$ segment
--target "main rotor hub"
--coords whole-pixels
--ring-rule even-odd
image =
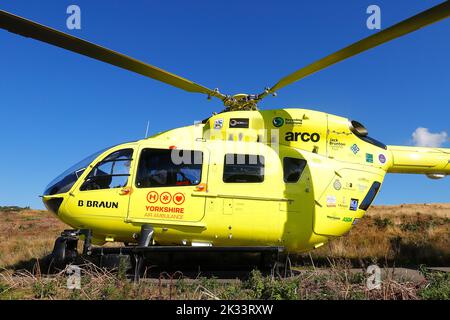
[[[259,100],[257,95],[252,95],[240,93],[241,94],[236,94],[232,96],[226,96],[226,97],[223,101],[225,106],[228,111],[251,110],[258,110],[257,104]]]

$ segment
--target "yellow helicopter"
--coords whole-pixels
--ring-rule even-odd
[[[77,164],[52,181],[44,192],[43,201],[46,207],[74,229],[66,231],[56,242],[54,250],[62,261],[76,253],[76,242],[81,235],[85,240],[85,253],[92,250],[91,244],[103,245],[107,242],[123,242],[128,247],[149,248],[167,246],[185,248],[282,248],[287,252],[301,252],[320,247],[331,238],[344,235],[362,218],[379,191],[386,173],[406,173],[425,174],[432,178],[442,178],[450,173],[450,149],[388,146],[370,137],[362,123],[326,113],[302,109],[259,110],[257,104],[265,97],[294,82],[336,63],[448,17],[450,13],[450,2],[445,2],[357,42],[292,73],[259,94],[227,95],[145,63],[4,11],[0,11],[0,27],[14,33],[42,41],[128,70],[166,83],[189,92],[200,93],[222,101],[226,109],[201,122],[167,131],[142,140],[122,144],[100,151]]]

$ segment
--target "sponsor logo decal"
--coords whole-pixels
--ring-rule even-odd
[[[274,119],[273,117],[272,124],[276,127],[280,127],[284,125],[284,119],[281,117],[275,117]]]
[[[78,202],[78,206],[80,207],[99,208],[106,208],[117,209],[119,205],[118,202],[102,201],[95,201],[89,200],[83,201],[85,200],[79,200]]]
[[[229,127],[232,128],[249,128],[249,119],[247,118],[231,118],[229,123]]]
[[[146,206],[146,210],[145,217],[159,218],[164,219],[183,219],[184,209],[185,208],[175,207],[167,207],[151,205],[152,206]]]
[[[301,119],[284,118],[280,117],[275,117],[274,119],[273,117],[272,123],[276,128],[283,126],[284,124],[289,125],[302,125],[303,120]]]
[[[342,185],[340,181],[339,180],[335,180],[333,184],[334,189],[339,191],[342,187]]]
[[[298,141],[299,139],[304,142],[316,142],[320,141],[321,136],[317,133],[299,132],[286,132],[285,137],[285,141],[291,142],[292,141]]]
[[[356,155],[360,150],[360,149],[357,144],[353,144],[351,147],[352,152]]]
[[[380,163],[384,164],[386,162],[386,158],[384,154],[380,154],[378,158],[379,158]]]
[[[146,196],[147,200],[151,205],[146,205],[145,207],[146,211],[145,216],[148,217],[164,219],[183,219],[184,213],[184,208],[180,207],[185,201],[185,195],[179,192],[172,195],[171,193],[167,192],[163,192],[160,194],[154,191],[150,191]],[[160,202],[162,204],[156,204],[156,202]],[[171,201],[174,205],[176,206],[171,205]]]
[[[350,217],[345,217],[341,220],[344,222],[352,222],[353,219]]]
[[[327,207],[336,207],[336,197],[331,195],[328,195],[326,199]]]
[[[348,204],[347,199],[344,195],[344,197],[342,197],[342,201],[338,204],[338,207],[342,208],[346,208],[344,209],[348,208]]]
[[[285,124],[288,125],[302,125],[302,121],[303,121],[302,119],[298,119],[286,118],[285,120]]]
[[[358,184],[358,188],[360,192],[363,192],[367,190],[368,186],[366,185]]]
[[[164,192],[159,195],[156,191],[152,191],[147,194],[147,200],[150,204],[155,203],[159,201],[163,204],[167,204],[171,202],[171,200],[174,204],[179,205],[183,204],[185,201],[185,195],[179,192],[175,193],[172,197],[172,194],[168,192]]]
[[[223,119],[216,119],[214,122],[214,129],[221,129],[223,126]]]
[[[336,220],[340,220],[340,217],[334,216],[328,216],[327,214],[327,218],[329,219]]]
[[[354,190],[354,187],[352,182],[346,182],[344,188],[344,190]]]
[[[159,197],[158,193],[154,191],[152,191],[147,194],[147,201],[150,203],[154,203],[158,201]]]
[[[366,162],[369,163],[373,163],[373,154],[367,153],[366,154]]]
[[[354,199],[352,198],[350,202],[350,210],[355,211],[358,209],[359,200],[358,199]]]
[[[164,192],[160,195],[160,199],[159,199],[162,204],[168,204],[172,199],[172,195],[168,192]]]
[[[180,205],[184,203],[185,199],[185,198],[184,194],[180,193],[176,193],[173,197],[173,202],[178,205]]]
[[[331,149],[335,151],[343,149],[346,145],[347,144],[338,140],[340,139],[332,138],[329,143]]]

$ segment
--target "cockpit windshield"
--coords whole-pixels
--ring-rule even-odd
[[[64,193],[68,192],[78,179],[83,173],[86,168],[102,153],[110,148],[106,148],[93,154],[74,165],[65,171],[49,183],[44,192],[44,195],[51,195]]]

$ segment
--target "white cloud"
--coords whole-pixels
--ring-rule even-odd
[[[412,135],[413,141],[415,146],[424,147],[439,147],[447,141],[448,137],[448,133],[444,131],[439,133],[431,133],[427,128],[419,127],[414,131]]]

